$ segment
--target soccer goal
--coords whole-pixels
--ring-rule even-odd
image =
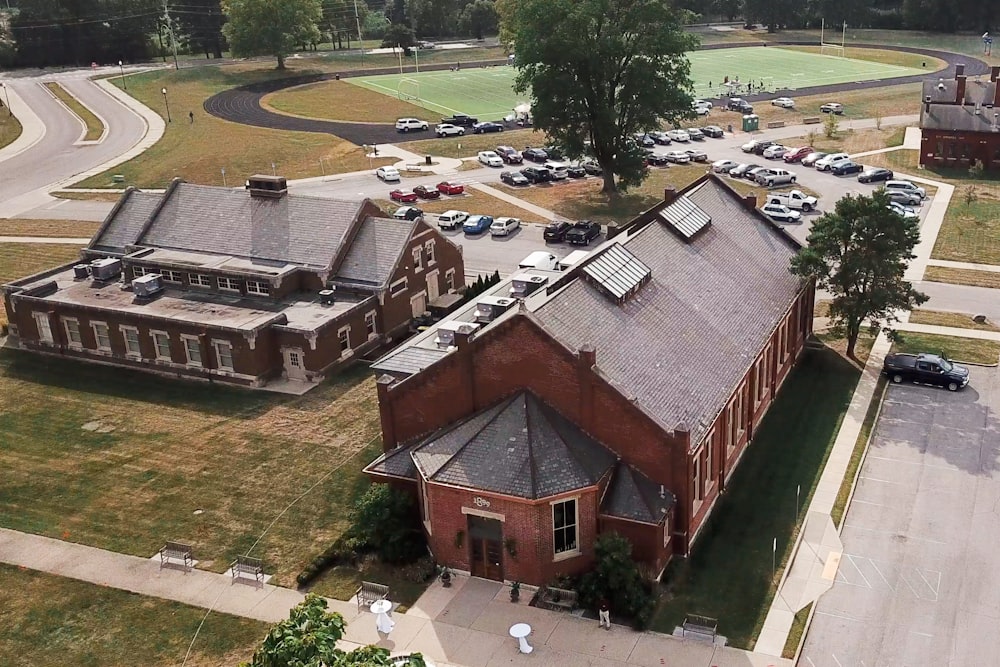
[[[828,55],[845,58],[846,31],[846,22],[843,23],[842,30],[842,39],[841,44],[829,43],[825,41],[825,20],[821,20],[821,38],[820,43],[822,55]]]
[[[417,80],[410,78],[401,79],[397,87],[397,94],[399,99],[405,101],[415,101],[420,100],[419,83]]]

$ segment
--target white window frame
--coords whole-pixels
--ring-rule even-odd
[[[408,281],[406,277],[405,277],[390,284],[389,289],[389,295],[393,297],[397,296],[406,292],[408,288]]]
[[[412,248],[411,253],[413,259],[413,263],[415,272],[420,272],[424,270],[422,250],[419,245]]]
[[[246,283],[246,290],[248,294],[251,294],[265,296],[270,296],[270,284],[263,281],[256,281],[248,280]]]
[[[217,277],[219,291],[230,291],[239,293],[241,290],[240,281],[234,278],[224,277]],[[229,286],[234,285],[236,286]]]
[[[134,358],[141,358],[142,354],[141,349],[141,343],[139,337],[139,329],[133,326],[121,325],[120,324],[119,329],[122,336],[126,356]],[[134,342],[137,349],[133,351],[129,349],[129,340],[128,333],[131,332],[134,336]]]
[[[378,333],[377,316],[376,311],[372,310],[367,312],[364,317],[366,328],[366,330],[368,341],[378,337]]]
[[[700,447],[694,454],[692,458],[693,466],[693,474],[692,476],[694,492],[694,500],[699,503],[704,499],[704,491],[702,469],[702,450]],[[695,510],[698,510],[696,505]]]
[[[448,291],[452,292],[456,289],[455,284],[455,269],[448,269],[445,273],[445,280]]]
[[[579,496],[575,496],[570,498],[564,498],[550,502],[551,512],[551,528],[553,540],[553,560],[558,561],[581,555],[580,536],[579,507]],[[565,530],[570,524],[557,529],[555,523],[555,506],[573,502],[574,511],[573,526],[575,538],[575,545],[573,549],[568,549],[561,552],[556,552],[556,530]]]
[[[95,346],[97,350],[109,352],[111,351],[110,329],[106,322],[91,322],[91,326],[95,339]],[[106,346],[102,346],[101,341],[101,337],[97,331],[102,326],[105,332],[105,337],[108,342]]]
[[[664,518],[663,539],[663,546],[665,549],[668,545],[671,537],[670,530],[670,519],[669,514]]]
[[[430,505],[427,490],[427,486],[425,478],[420,474],[421,516],[425,528],[429,534],[432,534],[432,524],[430,518]]]
[[[340,357],[343,358],[349,357],[353,355],[353,350],[350,339],[351,326],[349,325],[338,328],[338,346],[340,350]],[[346,340],[346,348],[345,345],[345,338]]]
[[[424,251],[427,257],[427,263],[429,267],[436,264],[435,244],[435,240],[432,239],[425,242],[424,247]]]
[[[232,343],[228,340],[214,339],[212,341],[212,346],[216,357],[217,367],[222,370],[231,371],[235,371],[234,351]],[[228,348],[228,355],[230,363],[227,365],[223,363],[223,355],[220,348]]]
[[[178,271],[172,270],[161,270],[160,273],[162,279],[166,282],[182,284],[182,273]]]
[[[714,479],[713,460],[714,437],[715,433],[714,428],[709,434],[705,442],[705,452],[706,456],[705,471],[705,496],[707,496],[712,487]]]
[[[136,265],[132,267],[132,274],[134,278],[140,277],[152,272],[146,269],[145,267]]]
[[[212,288],[212,283],[211,276],[207,274],[201,274],[191,273],[189,276],[189,283],[191,286],[203,288]]]
[[[67,343],[69,347],[77,349],[83,349],[82,332],[80,329],[78,318],[63,317],[62,320],[64,330],[66,334]],[[77,341],[72,340],[73,335],[72,330],[75,330]],[[73,324],[73,329],[69,326]]]
[[[736,400],[735,396],[728,406],[726,430],[727,446],[727,455],[731,453],[735,448],[737,444],[736,425]]]
[[[149,332],[153,342],[154,352],[156,360],[167,361],[172,361],[171,348],[171,336],[165,331],[154,330]],[[166,338],[167,355],[162,355],[157,336],[162,336]]]
[[[54,343],[54,338],[49,318],[48,313],[44,312],[34,311],[32,315],[35,321],[39,336],[39,341],[42,342],[52,344]]]
[[[180,338],[181,338],[183,344],[185,355],[187,365],[197,367],[203,367],[203,361],[201,357],[200,339],[196,336],[185,334],[181,334]],[[193,360],[191,357],[191,349],[188,345],[192,342],[197,346],[198,354],[198,360]]]

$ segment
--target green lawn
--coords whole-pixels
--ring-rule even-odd
[[[22,131],[22,126],[16,117],[9,114],[8,110],[5,108],[0,111],[0,148],[7,146],[19,137]]]
[[[913,353],[931,353],[940,355],[958,362],[975,363],[989,365],[997,364],[1000,359],[1000,342],[996,341],[910,332],[899,332],[901,339],[894,344],[892,352]]]
[[[808,351],[781,390],[720,501],[688,561],[677,559],[666,580],[672,594],[660,605],[652,628],[669,634],[688,612],[718,618],[720,632],[736,647],[749,647],[764,619],[783,566],[794,544],[796,486],[801,485],[800,516],[808,505],[860,374],[858,369],[831,350]],[[772,542],[777,539],[777,570],[772,578]]]
[[[938,259],[985,264],[1000,264],[1000,196],[989,191],[997,186],[983,185],[977,186],[977,200],[970,202],[966,202],[966,189],[970,185],[964,184],[957,187],[947,211],[931,256]]]
[[[181,665],[197,629],[205,615],[205,610],[170,601],[141,596],[120,590],[0,564],[0,663],[7,667],[38,667],[48,665],[83,667],[172,667]],[[231,666],[248,659],[268,630],[268,624],[215,612],[208,615],[186,663],[187,667]]]

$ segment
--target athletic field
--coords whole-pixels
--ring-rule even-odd
[[[698,51],[690,55],[696,97],[716,97],[729,94],[729,90],[722,85],[724,80],[738,81],[745,87],[732,94],[746,93],[745,84],[752,81],[755,93],[761,84],[767,91],[790,90],[814,86],[890,78],[921,73],[925,70],[784,49],[776,47],[747,47]],[[462,68],[456,71],[442,71],[346,78],[348,82],[394,97],[402,97],[437,114],[449,115],[458,112],[496,121],[510,113],[514,107],[528,101],[526,96],[515,95],[511,88],[515,68],[504,66],[487,68]]]

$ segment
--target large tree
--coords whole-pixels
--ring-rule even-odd
[[[890,208],[888,196],[882,191],[877,191],[871,196],[846,196],[838,201],[833,212],[826,213],[815,222],[807,240],[808,246],[799,251],[792,261],[791,270],[796,275],[816,278],[817,286],[831,293],[830,315],[834,332],[847,336],[847,355],[855,359],[855,346],[863,325],[867,323],[873,330],[895,320],[898,311],[911,309],[925,302],[928,297],[917,291],[904,278],[905,269],[919,240],[919,223],[917,219],[905,219]]]
[[[241,667],[390,667],[400,663],[401,658],[391,658],[388,649],[374,646],[366,646],[347,652],[337,648],[336,643],[342,638],[346,624],[339,613],[327,611],[327,600],[310,593],[304,601],[290,611],[288,619],[273,626],[249,662],[241,663]],[[421,654],[412,654],[404,663],[406,667],[426,667]]]
[[[485,35],[495,33],[497,29],[497,16],[495,2],[491,0],[474,0],[463,8],[460,15],[460,21],[463,31],[479,40],[484,39]]]
[[[205,53],[206,58],[212,57],[221,58],[223,50],[223,41],[222,28],[225,21],[225,16],[222,11],[220,0],[172,0],[173,5],[170,10],[170,15],[177,23],[179,32],[187,41],[189,50],[193,52],[200,51]]]
[[[321,39],[318,24],[322,18],[320,0],[223,0],[223,9],[228,19],[223,31],[235,56],[271,55],[277,59],[277,69],[285,69],[285,58],[292,53],[297,45],[315,43]]]
[[[497,0],[501,26],[501,39],[510,52],[516,52],[517,73],[514,86],[517,93],[531,93],[533,123],[572,156],[591,152],[604,171],[604,192],[610,196],[642,182],[646,175],[642,152],[632,138],[634,133],[657,127],[663,120],[673,123],[690,115],[692,106],[692,87],[689,62],[685,53],[698,45],[695,37],[682,30],[683,11],[675,9],[670,0]]]

